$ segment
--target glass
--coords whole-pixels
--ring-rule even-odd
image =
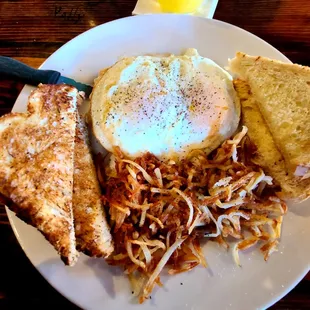
[[[203,1],[204,0],[158,0],[159,3],[163,12],[172,13],[189,13],[193,12],[199,8]]]

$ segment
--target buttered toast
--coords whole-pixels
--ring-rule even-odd
[[[240,103],[242,108],[241,121],[248,129],[248,135],[252,143],[256,146],[257,150],[254,159],[255,163],[262,167],[266,173],[272,176],[276,182],[280,185],[282,190],[279,194],[281,198],[289,200],[301,201],[307,199],[310,195],[310,179],[301,180],[297,177],[289,173],[284,159],[277,147],[266,123],[259,109],[256,101],[251,92],[249,85],[244,81],[238,79],[234,81],[234,87],[240,99]]]
[[[61,256],[64,262],[69,265],[74,265],[78,256],[75,239],[72,208],[73,174],[74,146],[76,123],[77,100],[79,95],[76,88],[66,85],[41,85],[31,93],[28,103],[27,113],[11,113],[0,117],[0,193],[12,202],[7,204],[19,217],[38,229],[55,248]]]
[[[94,165],[90,148],[87,128],[85,122],[77,113],[77,121],[75,143],[74,175],[73,200],[73,208],[77,249],[87,255],[97,257],[107,257],[113,250],[112,237],[110,233],[110,229],[106,219],[106,215],[101,200],[101,192]]]
[[[262,57],[256,57],[247,55],[239,52],[234,59],[230,60],[230,71],[237,75],[241,79],[247,82],[251,90],[251,95],[255,100],[260,111],[271,133],[277,147],[283,156],[289,173],[306,178],[310,176],[309,170],[310,164],[310,68],[294,64],[288,64]]]

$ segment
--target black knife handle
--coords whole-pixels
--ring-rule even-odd
[[[41,83],[46,84],[55,84],[58,80],[60,76],[59,72],[51,70],[39,70],[32,68],[25,64],[21,62],[11,58],[10,57],[0,56],[0,75],[15,79],[24,82],[24,83],[36,86]]]

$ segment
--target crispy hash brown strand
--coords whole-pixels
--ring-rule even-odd
[[[159,275],[165,265],[169,267],[168,274],[174,274],[190,270],[199,265],[207,266],[199,242],[199,237],[204,236],[216,241],[224,247],[228,248],[227,238],[231,236],[237,240],[233,248],[233,255],[236,263],[240,265],[238,251],[247,249],[258,243],[266,261],[277,246],[281,232],[282,216],[286,213],[287,207],[275,194],[275,190],[270,177],[265,175],[261,168],[251,163],[251,155],[255,152],[246,135],[248,129],[244,126],[242,131],[230,140],[225,141],[221,147],[207,157],[203,151],[195,151],[186,159],[179,162],[162,162],[150,153],[131,161],[127,159],[117,150],[117,156],[112,158],[107,168],[102,159],[98,164],[98,172],[100,180],[105,189],[103,200],[109,211],[116,251],[109,258],[109,264],[122,266],[132,282],[136,294],[140,296],[140,302],[144,301],[150,294],[156,284],[161,285]]]

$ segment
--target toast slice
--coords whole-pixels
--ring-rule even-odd
[[[230,60],[230,70],[248,83],[262,115],[268,126],[278,148],[283,155],[290,173],[306,177],[310,176],[309,172],[310,162],[310,68],[294,64],[288,64],[266,58],[250,56],[239,52],[234,59]]]
[[[91,152],[86,124],[78,113],[75,142],[74,176],[73,199],[73,208],[77,249],[87,255],[97,257],[106,257],[114,250],[109,226],[106,219],[106,215],[101,200],[101,192]]]
[[[74,144],[76,124],[76,107],[79,94],[76,88],[65,85],[40,85],[37,89],[33,91],[29,98],[28,105],[26,113],[11,113],[0,117],[0,193],[12,202],[6,204],[20,218],[38,229],[57,250],[65,264],[73,266],[79,256],[76,247],[73,220],[72,204]]]
[[[255,155],[254,162],[263,168],[267,174],[273,177],[274,181],[280,185],[282,190],[279,196],[284,199],[299,202],[307,199],[310,195],[310,179],[303,180],[293,175],[288,173],[288,169],[285,161],[282,155],[277,148],[272,135],[259,109],[256,101],[251,92],[249,85],[244,81],[238,79],[234,81],[234,87],[240,99],[242,109],[241,120],[244,125],[248,127],[248,135],[252,143],[256,146],[257,150]]]

